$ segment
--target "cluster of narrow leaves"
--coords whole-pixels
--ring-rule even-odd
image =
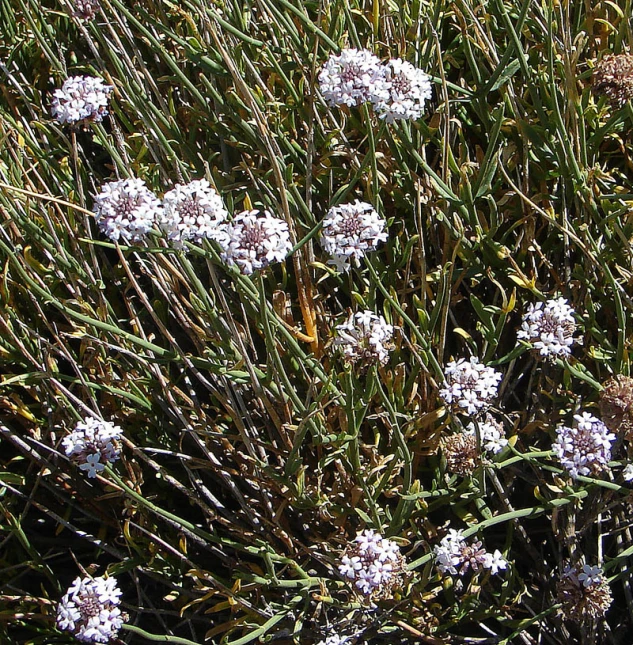
[[[623,14],[615,4],[491,2],[484,11],[475,3],[264,0],[253,2],[124,3],[120,0],[9,0],[0,6],[5,35],[0,45],[0,331],[0,478],[2,603],[0,639],[19,643],[134,642],[138,639],[239,645],[271,639],[329,645],[393,642],[625,643],[633,614],[629,571],[633,420],[633,383],[630,373],[633,186],[629,174],[633,64],[625,51]]]

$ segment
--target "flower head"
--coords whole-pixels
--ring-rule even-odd
[[[571,347],[574,341],[573,334],[576,328],[576,324],[573,316],[574,310],[569,305],[566,299],[562,298],[550,300],[545,303],[530,304],[526,313],[523,318],[521,329],[517,333],[516,337],[532,344],[542,357],[553,359],[558,356],[565,357],[571,355]]]
[[[402,586],[405,569],[404,559],[396,543],[383,537],[372,530],[368,529],[362,533],[358,534],[353,543],[349,545],[341,559],[339,570],[340,574],[354,584],[354,588],[363,595],[378,598],[384,598],[389,597],[394,589]]]
[[[617,109],[623,107],[627,101],[633,98],[633,56],[626,54],[613,55],[608,54],[597,64],[593,71],[592,80],[593,92],[598,95],[602,94],[607,96],[613,107]]]
[[[174,189],[166,193],[163,198],[163,209],[159,227],[166,233],[169,240],[177,246],[183,246],[183,241],[192,240],[199,242],[204,238],[216,239],[225,233],[220,226],[228,217],[228,213],[225,209],[221,198],[206,179],[193,181],[185,185],[178,184]]]
[[[331,106],[343,105],[356,106],[373,99],[376,94],[384,93],[384,68],[377,56],[367,50],[343,49],[340,55],[331,55],[320,71],[318,78],[321,92],[327,103]]]
[[[83,422],[78,422],[72,432],[62,440],[62,444],[68,457],[79,464],[79,468],[87,472],[88,477],[95,477],[97,473],[105,469],[105,464],[115,462],[119,457],[120,451],[118,442],[122,432],[120,427],[109,422],[91,417],[86,417]]]
[[[341,350],[346,360],[352,363],[360,363],[365,366],[375,363],[384,364],[388,361],[391,348],[391,342],[393,335],[393,326],[387,323],[382,315],[377,315],[370,311],[362,311],[351,315],[344,323],[336,326],[335,331],[334,346]]]
[[[445,369],[445,382],[439,393],[444,402],[452,407],[454,411],[472,415],[478,414],[488,407],[497,394],[498,387],[502,379],[502,375],[493,369],[482,364],[473,356],[469,360],[461,359],[448,363]]]
[[[348,636],[342,636],[336,633],[331,633],[333,634],[328,635],[325,639],[319,642],[318,645],[343,645],[349,641],[350,637]]]
[[[135,178],[110,182],[103,185],[100,194],[95,197],[94,211],[100,229],[106,236],[115,241],[122,239],[126,242],[134,242],[139,241],[146,237],[156,221],[162,217],[162,208],[158,199],[146,186],[143,180]]]
[[[618,375],[604,383],[604,388],[600,394],[600,411],[602,419],[609,429],[615,433],[621,434],[630,441],[633,439],[633,378],[622,375]]]
[[[330,263],[336,264],[339,269],[348,270],[350,259],[357,263],[369,251],[375,250],[379,243],[387,240],[387,234],[384,230],[386,222],[375,210],[370,204],[355,199],[354,203],[344,204],[332,207],[324,219],[321,235],[321,244],[326,252],[335,257]]]
[[[596,475],[606,469],[611,456],[611,447],[616,438],[600,420],[585,411],[582,415],[573,415],[576,422],[574,428],[562,425],[556,429],[557,437],[552,446],[553,451],[572,477]]]
[[[398,59],[391,59],[384,67],[384,89],[381,95],[376,95],[374,99],[374,107],[380,118],[384,119],[388,124],[396,120],[418,120],[424,112],[425,102],[432,97],[432,89],[429,76],[422,70],[415,67],[409,62]]]
[[[218,240],[223,250],[221,257],[230,266],[237,265],[243,274],[251,275],[253,271],[265,268],[275,262],[282,262],[292,249],[287,223],[266,211],[251,210],[242,212],[235,216],[233,220],[224,226],[224,235]]]
[[[77,577],[58,605],[57,616],[57,625],[59,629],[73,633],[76,639],[83,642],[96,643],[109,643],[112,639],[116,638],[121,627],[128,618],[119,610],[121,592],[114,578],[83,578]]]
[[[469,544],[464,538],[462,530],[449,529],[448,533],[434,549],[436,565],[443,574],[464,575],[470,570],[475,573],[487,568],[494,575],[507,568],[507,561],[497,549],[493,554],[488,553],[482,545],[482,541],[476,541]]]
[[[486,451],[497,454],[503,450],[508,443],[502,424],[496,420],[489,414],[487,414],[485,420],[478,425],[479,432],[482,448]],[[475,423],[470,423],[466,428],[466,432],[472,435],[476,434]]]
[[[603,616],[611,604],[612,598],[609,586],[600,568],[586,565],[581,566],[577,565],[572,567],[566,566],[557,585],[557,598],[561,605],[561,610],[565,618],[581,623]]]
[[[100,122],[107,113],[107,106],[109,97],[114,86],[105,85],[103,79],[89,76],[75,76],[67,78],[60,89],[55,90],[51,107],[51,112],[60,124],[68,123],[72,124],[91,121]]]
[[[73,9],[73,15],[74,15],[85,20],[92,20],[101,7],[101,0],[71,0],[71,4]]]

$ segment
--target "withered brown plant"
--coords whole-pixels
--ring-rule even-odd
[[[595,95],[606,95],[614,108],[620,108],[633,97],[633,56],[626,54],[608,54],[597,64],[593,71],[592,86]]]
[[[612,431],[620,435],[630,441],[633,436],[633,378],[622,375],[617,375],[606,382],[600,396],[600,411],[602,419],[606,426]]]

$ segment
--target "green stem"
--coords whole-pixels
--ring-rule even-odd
[[[442,369],[432,353],[429,343],[412,319],[406,314],[400,305],[389,292],[378,275],[375,269],[370,262],[365,262],[374,283],[393,308],[402,318],[407,324],[424,350],[426,351],[427,359],[434,371],[436,377],[443,381]]]
[[[136,634],[148,640],[156,642],[171,643],[182,645],[200,645],[200,644],[184,638],[168,635],[161,635],[151,634],[138,627],[131,625],[125,624],[121,627],[123,629]]]

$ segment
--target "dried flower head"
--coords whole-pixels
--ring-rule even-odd
[[[254,271],[265,268],[275,262],[282,262],[292,249],[287,223],[266,211],[251,210],[241,212],[229,223],[224,227],[225,235],[218,240],[223,249],[221,257],[230,266],[237,265],[242,273],[249,275]]]
[[[176,247],[182,247],[184,241],[191,240],[199,242],[204,238],[215,239],[226,234],[224,230],[220,225],[228,218],[228,214],[219,195],[206,179],[193,181],[185,185],[177,184],[174,189],[166,193],[163,198],[163,210],[160,222],[160,227]]]
[[[462,530],[449,529],[448,533],[434,549],[436,565],[443,574],[460,575],[465,575],[469,569],[475,574],[483,569],[488,569],[492,575],[496,575],[499,571],[507,569],[507,562],[500,551],[496,550],[493,554],[487,552],[479,540],[468,544],[464,538]]]
[[[357,263],[369,251],[375,250],[379,243],[387,240],[387,234],[384,230],[387,222],[380,216],[370,204],[355,199],[355,203],[343,204],[332,207],[324,219],[321,235],[321,245],[327,253],[334,257],[329,263],[334,264],[339,271],[349,270],[350,259]]]
[[[561,605],[561,611],[567,619],[580,623],[602,617],[610,607],[612,600],[610,589],[600,567],[593,567],[586,564],[581,567],[577,565],[572,567],[566,566],[557,585],[557,599]]]
[[[119,459],[120,449],[118,444],[122,432],[120,427],[109,422],[91,417],[86,417],[83,422],[78,422],[72,432],[62,440],[62,444],[68,457],[79,464],[79,468],[87,472],[88,477],[95,477],[97,473],[103,471],[107,462],[112,463]]]
[[[409,62],[398,59],[391,59],[384,67],[384,76],[383,91],[374,93],[374,107],[380,118],[384,119],[388,124],[396,120],[418,120],[423,114],[426,101],[431,100],[432,92],[430,78],[424,71],[415,67]]]
[[[66,79],[61,88],[55,90],[51,107],[51,112],[60,124],[68,123],[73,124],[80,122],[100,122],[107,113],[107,107],[109,98],[114,86],[105,85],[103,79],[89,76],[76,76]]]
[[[153,227],[154,223],[162,219],[162,208],[159,200],[154,193],[149,190],[142,179],[133,178],[106,183],[101,188],[100,194],[95,197],[94,211],[100,229],[106,236],[115,241],[122,239],[126,242],[134,242],[139,241],[146,237]]]
[[[551,448],[572,477],[596,475],[607,469],[611,454],[611,446],[616,437],[610,433],[604,423],[591,414],[586,412],[573,416],[576,422],[573,428],[561,425],[556,429],[557,437]]]
[[[352,106],[357,106],[372,99],[376,93],[384,92],[384,68],[377,56],[367,50],[343,49],[340,55],[331,55],[321,70],[318,77],[321,92],[327,103],[331,106],[343,105]]]
[[[448,472],[463,476],[467,476],[471,475],[480,463],[480,457],[477,446],[476,436],[473,434],[458,432],[442,438],[441,443],[442,451],[446,460]]]
[[[108,643],[116,637],[127,616],[121,613],[119,608],[121,592],[114,578],[83,578],[77,577],[58,605],[57,614],[57,624],[59,629],[73,633],[76,639],[83,642],[96,643]]]
[[[597,95],[606,95],[612,106],[617,109],[623,107],[625,103],[633,97],[633,56],[626,54],[606,54],[593,70],[592,81],[593,92]]]
[[[502,423],[499,422],[488,413],[484,421],[478,424],[479,434],[482,448],[486,451],[497,454],[503,450],[508,443]],[[471,422],[466,428],[467,433],[474,436],[476,435],[476,429],[475,424]]]
[[[438,393],[444,402],[457,412],[474,415],[485,410],[497,395],[498,387],[502,379],[502,375],[494,369],[481,364],[477,358],[473,356],[468,360],[461,358],[457,362],[453,361],[447,364],[445,370],[445,383]]]
[[[392,346],[393,326],[387,323],[383,316],[375,314],[368,310],[353,314],[342,324],[336,326],[335,331],[334,346],[340,349],[348,362],[361,364],[365,366],[377,363],[382,364],[387,363]]]
[[[391,597],[394,589],[402,587],[405,571],[405,563],[397,544],[391,540],[384,538],[373,530],[367,529],[362,533],[358,534],[353,543],[347,547],[338,568],[341,575],[353,583],[355,590],[364,595],[374,599]]]
[[[603,421],[610,430],[623,436],[629,441],[633,440],[633,378],[622,375],[618,375],[604,383],[604,388],[601,393],[599,403],[601,416]]]
[[[101,8],[101,0],[70,0],[72,7],[74,17],[75,16],[85,20],[92,20]]]
[[[530,304],[526,313],[523,317],[521,329],[517,332],[517,338],[531,343],[540,356],[548,358],[552,360],[558,356],[565,357],[571,355],[571,347],[574,341],[573,334],[576,328],[575,320],[573,316],[574,310],[569,305],[565,298],[560,297],[543,303]]]

